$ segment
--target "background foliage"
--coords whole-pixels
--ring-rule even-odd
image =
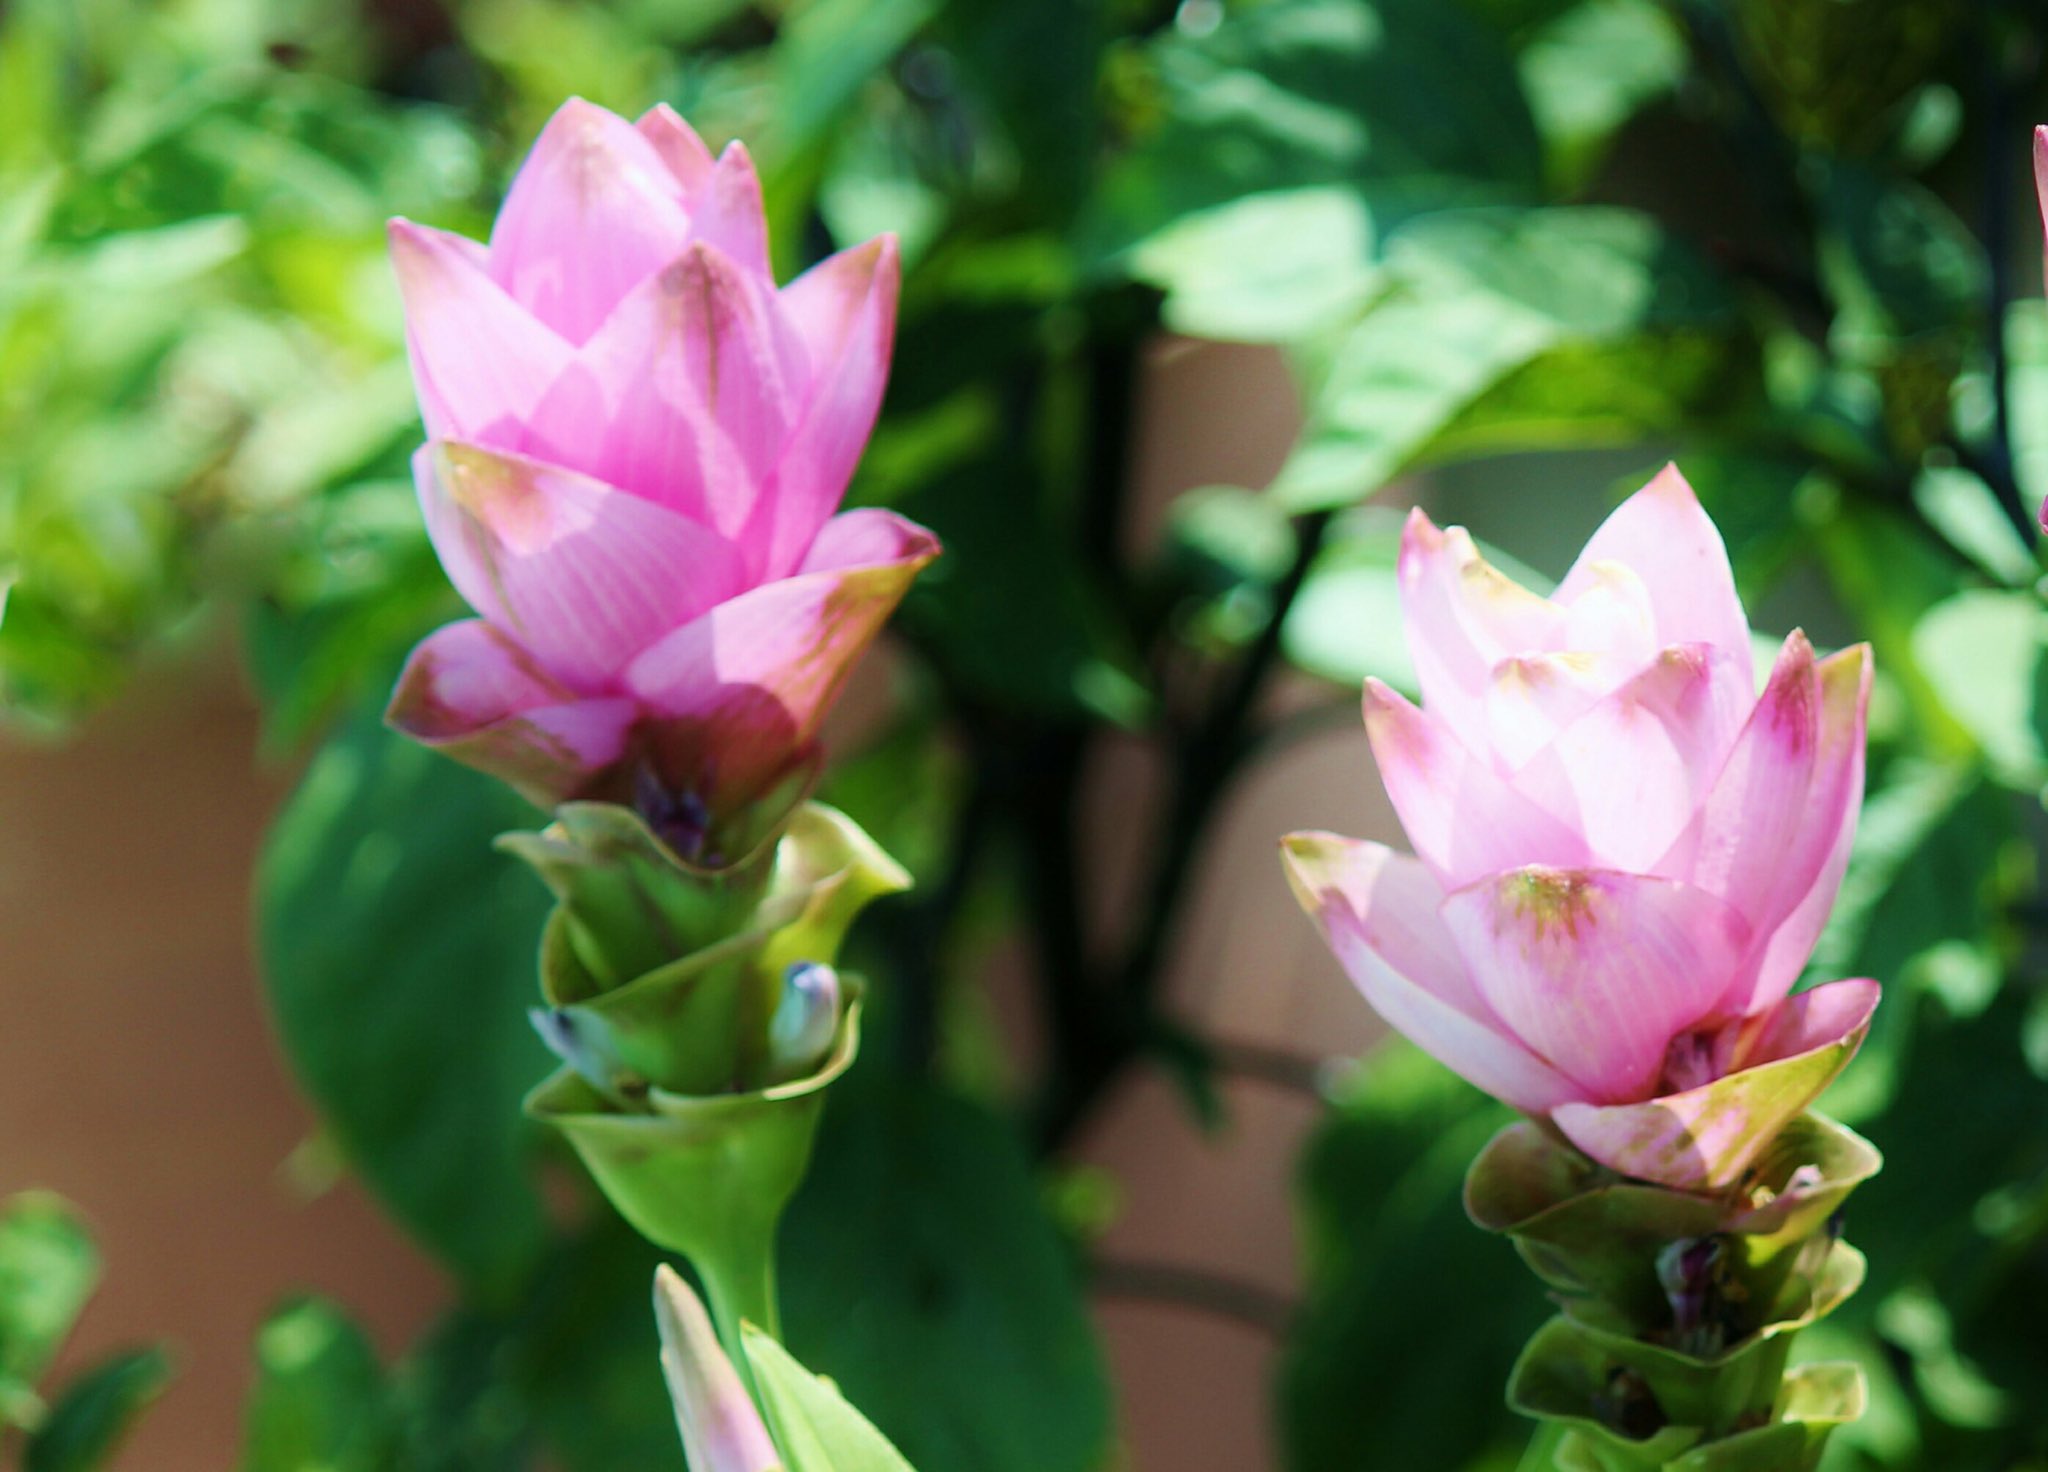
[[[1829,1103],[1890,1157],[1856,1207],[1871,1283],[1808,1347],[1862,1359],[1877,1402],[1831,1452],[1832,1469],[2048,1467],[2048,1034],[2038,862],[2048,761],[2048,630],[2031,509],[2048,493],[2048,328],[2026,164],[2028,125],[2048,113],[2039,7],[1939,0],[757,0],[14,0],[0,11],[0,676],[10,720],[56,729],[113,694],[132,665],[230,627],[246,649],[278,753],[317,752],[263,864],[258,921],[281,1035],[337,1140],[375,1191],[464,1284],[465,1306],[391,1367],[330,1304],[285,1306],[257,1343],[246,1470],[333,1469],[675,1466],[644,1307],[649,1258],[596,1210],[549,1218],[534,1172],[569,1173],[510,1106],[540,1062],[521,1020],[541,895],[485,842],[532,815],[378,730],[374,712],[403,649],[456,606],[420,534],[403,461],[418,433],[381,232],[392,213],[478,233],[538,124],[570,92],[628,112],[668,99],[714,139],[744,135],[763,168],[785,271],[882,228],[902,233],[908,270],[898,361],[883,424],[853,494],[926,521],[949,546],[900,619],[910,650],[894,727],[842,761],[829,791],[918,873],[918,893],[875,913],[858,940],[883,997],[876,1046],[840,1097],[788,1234],[791,1347],[843,1383],[925,1472],[1084,1472],[1110,1455],[1110,1400],[1080,1295],[1090,1248],[1057,1152],[1128,1067],[1166,1067],[1209,1112],[1217,1052],[1158,1005],[1191,858],[1233,777],[1290,732],[1260,726],[1261,687],[1286,662],[1328,681],[1340,708],[1365,673],[1406,682],[1391,583],[1397,521],[1360,501],[1418,467],[1497,544],[1556,573],[1546,486],[1609,482],[1616,496],[1676,455],[1720,522],[1759,625],[1877,646],[1871,797],[1841,909],[1814,969],[1887,982],[1877,1033]],[[1493,1109],[1414,1056],[1390,1049],[1336,1090],[1298,1178],[1310,1273],[1275,1399],[1276,1436],[1298,1470],[1513,1468],[1526,1436],[1497,1404],[1508,1355],[1541,1309],[1501,1247],[1461,1223],[1454,1187]],[[1307,425],[1273,484],[1189,492],[1158,551],[1133,560],[1123,537],[1135,358],[1159,329],[1285,349]],[[0,1323],[0,1422],[40,1423],[29,1466],[88,1469],[165,1372],[144,1352],[43,1403],[32,1387],[93,1269],[61,1212],[30,1200],[0,1224],[0,1281],[38,1251],[71,1264],[36,1323]],[[1105,731],[1153,737],[1171,763],[1146,897],[1106,956],[1082,944],[1076,783]],[[1015,1087],[961,999],[991,932],[1029,934],[1048,1044],[1044,1073]]]

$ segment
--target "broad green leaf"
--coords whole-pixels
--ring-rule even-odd
[[[1345,188],[1317,187],[1252,195],[1181,217],[1136,246],[1130,257],[1131,273],[1168,293],[1162,316],[1167,327],[1196,337],[1257,342],[1286,342],[1327,329],[1330,322],[1354,316],[1382,287],[1383,275],[1373,258],[1373,227],[1362,199]]]
[[[1542,26],[1520,52],[1518,67],[1532,113],[1543,137],[1554,181],[1569,188],[1583,182],[1599,161],[1612,134],[1644,104],[1673,90],[1686,72],[1687,60],[1684,33],[1671,13],[1651,0],[1584,0]]]
[[[1485,1453],[1508,1466],[1529,1432],[1503,1404],[1502,1389],[1523,1342],[1547,1314],[1543,1293],[1509,1245],[1467,1222],[1461,1202],[1464,1171],[1510,1114],[1407,1044],[1395,1040],[1359,1064],[1302,1155],[1298,1187],[1305,1252],[1303,1307],[1285,1349],[1279,1384],[1279,1419],[1289,1467],[1296,1472],[1353,1472],[1384,1466],[1410,1472],[1453,1472]]]
[[[1340,341],[1328,370],[1310,395],[1302,438],[1269,490],[1293,511],[1326,508],[1359,502],[1390,480],[1473,399],[1510,371],[1558,341],[1559,329],[1534,312],[1488,293],[1426,298],[1401,291],[1382,300]]]
[[[1413,697],[1420,695],[1402,624],[1397,569],[1401,532],[1400,515],[1378,508],[1362,508],[1340,525],[1312,566],[1282,626],[1283,650],[1297,667],[1347,687],[1357,687],[1369,676],[1378,678]]]
[[[1447,210],[1407,222],[1387,236],[1388,268],[1419,291],[1451,295],[1477,288],[1528,310],[1566,335],[1609,339],[1649,325],[1715,324],[1731,303],[1719,281],[1690,250],[1664,232],[1650,216],[1634,210],[1585,205],[1526,209],[1499,207]]]
[[[1088,1472],[1100,1465],[1110,1424],[1102,1359],[1065,1245],[1049,1219],[1021,1145],[1012,1130],[981,1109],[907,1080],[858,1072],[834,1088],[810,1174],[785,1220],[782,1251],[786,1342],[804,1363],[831,1377],[921,1472]]]
[[[1274,0],[1262,5],[1230,8],[1207,34],[1168,31],[1145,53],[1147,96],[1135,146],[1115,164],[1098,194],[1089,237],[1103,256],[1124,250],[1184,216],[1257,193],[1317,186],[1346,186],[1394,215],[1437,200],[1528,197],[1542,172],[1538,140],[1507,47],[1462,7],[1423,0]]]
[[[2022,591],[1969,590],[1958,594],[1929,610],[1913,629],[1914,657],[1952,715],[1969,730],[2000,780],[2022,790],[2037,790],[2048,778],[2048,744],[2044,744],[2044,722],[2048,722],[2048,611],[2032,588]]]
[[[26,1419],[40,1409],[32,1391],[99,1281],[101,1262],[81,1219],[61,1200],[45,1193],[29,1192],[10,1197],[0,1211],[0,1430]]]
[[[160,1347],[127,1352],[95,1367],[67,1386],[41,1427],[29,1438],[22,1459],[22,1472],[104,1472],[141,1414],[163,1393],[173,1373],[168,1355]]]
[[[771,1338],[748,1325],[744,1345],[770,1428],[791,1472],[911,1472],[910,1464],[862,1414],[847,1402],[830,1380],[810,1373]]]
[[[383,1375],[375,1352],[360,1329],[332,1304],[308,1298],[278,1310],[260,1328],[255,1345],[256,1379],[245,1413],[242,1472],[384,1472],[391,1452],[391,1427]]]
[[[1819,256],[1824,281],[1843,313],[1835,331],[1900,339],[1935,330],[1974,330],[1988,286],[1989,264],[1974,234],[1937,195],[1914,182],[1853,164],[1835,163],[1818,171],[1818,202],[1829,231]]]
[[[532,811],[500,785],[384,730],[372,713],[364,713],[320,752],[269,836],[257,878],[258,935],[270,999],[286,1051],[344,1151],[375,1192],[424,1243],[480,1291],[508,1292],[531,1265],[542,1239],[542,1214],[527,1173],[520,1097],[545,1071],[546,1057],[525,1020],[547,892],[491,844],[497,832],[531,823]]]

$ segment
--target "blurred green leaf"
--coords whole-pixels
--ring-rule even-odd
[[[1103,1362],[1067,1251],[1049,1219],[1018,1137],[984,1110],[907,1080],[857,1071],[834,1090],[808,1180],[793,1204],[783,1234],[786,1341],[805,1364],[829,1375],[921,1472],[1083,1472],[1100,1464],[1110,1426]]]
[[[1135,245],[1184,216],[1261,192],[1323,186],[1354,188],[1375,212],[1393,217],[1432,201],[1528,197],[1541,181],[1540,145],[1509,54],[1499,38],[1459,7],[1426,0],[1273,0],[1266,4],[1229,9],[1207,34],[1167,31],[1147,50],[1136,141],[1101,184],[1088,234],[1096,253],[1107,256]]]
[[[46,1193],[26,1192],[10,1197],[0,1211],[0,1427],[23,1424],[41,1410],[33,1389],[64,1340],[100,1278],[100,1258],[80,1217],[60,1199]]]
[[[1557,328],[1526,309],[1488,294],[1473,292],[1455,298],[1421,298],[1401,292],[1383,300],[1341,342],[1309,401],[1306,426],[1297,446],[1269,490],[1291,511],[1344,506],[1363,499],[1391,479],[1470,402],[1503,376],[1557,341]]]
[[[1723,294],[1712,276],[1644,216],[1627,210],[1576,207],[1531,210],[1487,209],[1445,211],[1408,222],[1388,236],[1385,253],[1389,275],[1401,281],[1337,341],[1325,367],[1311,370],[1308,420],[1300,443],[1270,489],[1290,508],[1309,509],[1358,501],[1404,468],[1518,370],[1536,374],[1546,355],[1577,343],[1625,340],[1644,329],[1713,321]],[[1637,433],[1678,417],[1665,400],[1643,410]],[[1523,427],[1537,439],[1558,433],[1538,420]],[[1553,366],[1568,377],[1583,365],[1566,355]],[[1493,449],[1501,447],[1506,418],[1496,420]],[[1581,405],[1567,398],[1559,404],[1569,414]],[[1593,405],[1593,414],[1613,413],[1612,405]],[[1466,433],[1482,432],[1476,419]]]
[[[1916,333],[1971,328],[1982,317],[1989,280],[1989,268],[1979,241],[1939,197],[1916,183],[1855,165],[1837,163],[1822,172],[1818,202],[1831,231],[1820,255],[1824,281],[1844,314],[1836,331],[1904,339]]]
[[[1253,195],[1180,217],[1141,243],[1131,254],[1131,274],[1165,290],[1164,323],[1176,331],[1212,339],[1263,342],[1295,340],[1356,314],[1382,286],[1382,274],[1373,259],[1372,221],[1359,198],[1347,189],[1320,187]]]
[[[380,1472],[390,1464],[391,1435],[383,1376],[375,1352],[361,1331],[337,1306],[308,1298],[279,1309],[260,1328],[255,1347],[257,1377],[245,1413],[242,1472]]]
[[[530,1269],[543,1239],[540,1209],[527,1173],[519,1098],[545,1072],[545,1055],[525,1019],[546,892],[490,846],[496,833],[532,822],[532,811],[498,784],[388,732],[366,712],[323,748],[270,833],[257,875],[258,936],[271,1003],[285,1048],[339,1143],[373,1189],[423,1242],[481,1292],[504,1294]]]
[[[100,1472],[108,1466],[141,1414],[162,1394],[172,1375],[169,1357],[158,1347],[122,1354],[86,1372],[67,1387],[40,1428],[28,1440],[22,1456],[22,1472]]]
[[[2043,743],[2048,721],[2048,611],[2032,588],[2022,592],[1971,590],[1959,594],[1930,609],[1914,628],[1914,656],[1952,715],[1973,735],[1999,780],[2025,791],[2039,789],[2048,778],[2048,744]]]
[[[1584,0],[1543,25],[1520,51],[1519,70],[1529,105],[1545,144],[1553,180],[1566,189],[1581,184],[1596,166],[1612,133],[1647,102],[1673,91],[1685,73],[1688,60],[1683,32],[1666,9],[1650,0]]]
[[[1510,1245],[1471,1226],[1462,1208],[1463,1173],[1487,1138],[1514,1116],[1402,1041],[1382,1045],[1353,1071],[1303,1154],[1298,1185],[1306,1256],[1304,1306],[1286,1347],[1279,1385],[1280,1420],[1290,1468],[1298,1472],[1360,1472],[1390,1466],[1420,1472],[1451,1472],[1486,1454],[1511,1467],[1529,1429],[1506,1410],[1501,1391],[1522,1342],[1546,1316],[1547,1304]]]
[[[1296,666],[1346,687],[1358,686],[1371,675],[1414,697],[1420,696],[1401,618],[1397,570],[1402,517],[1384,508],[1362,508],[1331,532],[1283,624],[1283,650]]]

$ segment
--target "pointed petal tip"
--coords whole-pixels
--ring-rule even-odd
[[[1699,505],[1697,495],[1675,460],[1667,461],[1645,485],[1638,494],[1655,494],[1669,496],[1695,506]]]

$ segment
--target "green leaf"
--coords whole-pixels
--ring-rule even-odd
[[[2048,745],[2044,745],[2044,718],[2048,712],[2048,615],[2039,597],[2031,588],[2025,591],[1967,590],[1935,606],[1914,626],[1914,657],[1949,710],[1975,738],[1999,780],[2024,792],[2039,788],[2048,778]]]
[[[1853,164],[1836,162],[1819,171],[1818,203],[1828,228],[1819,254],[1823,280],[1844,314],[1835,330],[1896,339],[1937,330],[1971,330],[1984,309],[1990,267],[1974,234],[1939,197],[1915,182]]]
[[[1558,341],[1559,330],[1534,312],[1491,294],[1476,291],[1453,297],[1422,297],[1402,292],[1383,298],[1339,344],[1328,369],[1310,394],[1302,438],[1269,491],[1291,510],[1304,511],[1352,504],[1365,498],[1393,477],[1472,400],[1513,369]]]
[[[786,1219],[782,1252],[786,1341],[807,1364],[829,1374],[921,1472],[1080,1472],[1100,1466],[1110,1422],[1103,1363],[1067,1251],[1050,1219],[1015,1133],[981,1109],[909,1080],[857,1072],[834,1091],[810,1174]]]
[[[1356,192],[1341,188],[1314,187],[1252,195],[1180,217],[1137,245],[1130,258],[1131,274],[1167,292],[1162,318],[1168,327],[1191,336],[1255,342],[1289,342],[1325,329],[1331,321],[1351,318],[1381,289],[1383,273],[1373,259],[1372,219]]]
[[[269,994],[285,1049],[338,1141],[374,1191],[423,1242],[481,1292],[508,1292],[530,1266],[543,1238],[542,1212],[527,1173],[520,1099],[547,1061],[525,1018],[547,892],[491,844],[496,833],[531,821],[531,810],[500,785],[388,732],[367,712],[323,748],[271,832],[257,876],[258,933]]]
[[[909,1463],[864,1416],[846,1401],[830,1380],[811,1374],[771,1338],[749,1325],[744,1332],[744,1347],[776,1442],[788,1462],[788,1472],[913,1472]]]
[[[1566,189],[1583,183],[1604,154],[1607,141],[1644,103],[1671,92],[1686,73],[1687,55],[1684,34],[1673,16],[1653,0],[1588,0],[1546,23],[1521,51],[1518,70],[1549,155],[1553,180]]]
[[[58,1198],[41,1192],[26,1192],[9,1198],[0,1214],[0,1428],[27,1420],[40,1410],[32,1390],[62,1343],[99,1280],[101,1262],[80,1217]]]
[[[171,1376],[170,1360],[162,1349],[153,1347],[120,1355],[87,1372],[67,1388],[40,1429],[29,1439],[22,1459],[22,1472],[96,1472],[108,1466],[140,1414],[161,1395]]]
[[[390,1429],[383,1376],[374,1350],[359,1328],[336,1306],[312,1298],[280,1308],[260,1328],[255,1347],[257,1378],[246,1410],[242,1472],[381,1472],[389,1463]]]
[[[1102,257],[1127,249],[1184,216],[1266,191],[1332,186],[1356,190],[1368,203],[1393,215],[1435,200],[1530,197],[1541,180],[1540,146],[1509,54],[1500,37],[1457,6],[1429,0],[1277,0],[1230,10],[1207,35],[1169,29],[1146,53],[1138,140],[1100,187],[1088,235]]]
[[[1581,206],[1537,209],[1490,208],[1446,210],[1409,221],[1388,233],[1385,248],[1387,276],[1398,283],[1336,340],[1323,367],[1307,362],[1308,414],[1302,440],[1270,489],[1293,510],[1335,506],[1362,499],[1418,458],[1443,448],[1494,450],[1547,442],[1584,443],[1590,429],[1609,439],[1677,427],[1693,398],[1711,402],[1725,394],[1725,354],[1716,347],[1727,296],[1715,276],[1644,214],[1623,209]],[[1583,381],[1590,348],[1636,351],[1602,376]],[[1601,390],[1623,376],[1668,379],[1647,394],[1637,381],[1623,381],[1619,397]]]
[[[1461,1203],[1461,1181],[1470,1162],[1511,1114],[1402,1041],[1379,1048],[1355,1070],[1303,1153],[1298,1187],[1306,1256],[1304,1303],[1280,1369],[1279,1416],[1290,1468],[1297,1472],[1348,1472],[1384,1467],[1411,1472],[1453,1472],[1484,1453],[1510,1466],[1528,1430],[1506,1412],[1501,1393],[1522,1342],[1545,1316],[1546,1302],[1511,1247],[1467,1222]]]

